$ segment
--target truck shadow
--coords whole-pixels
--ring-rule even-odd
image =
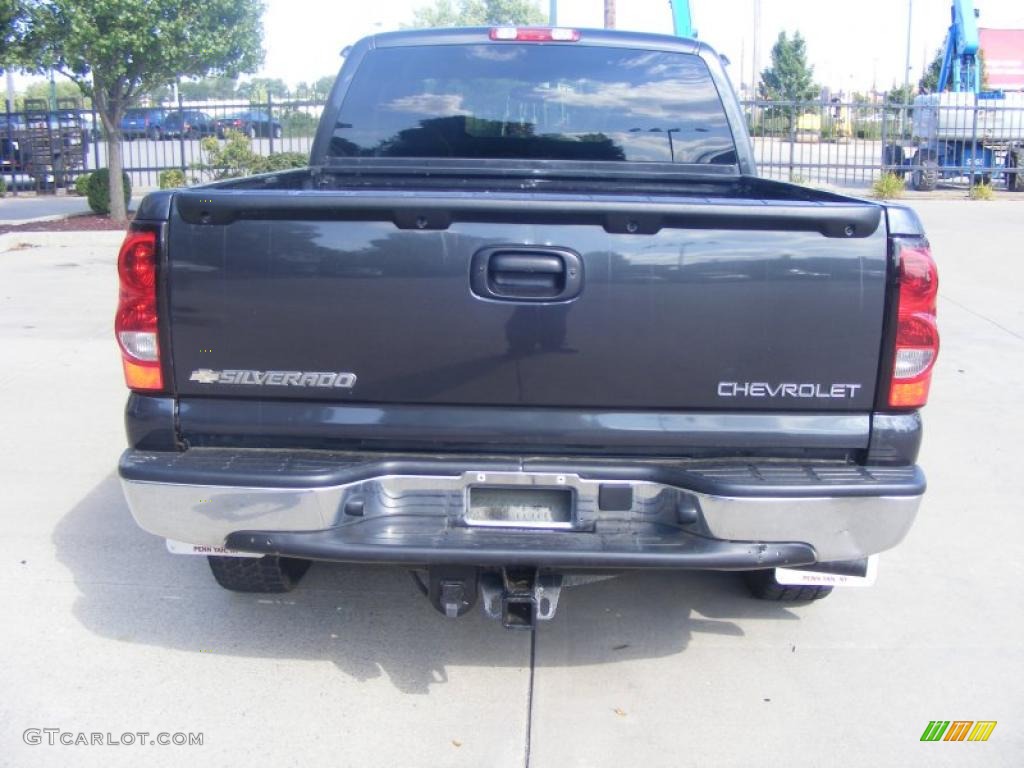
[[[125,503],[116,474],[109,475],[63,517],[52,535],[58,560],[71,571],[79,592],[73,614],[88,630],[110,639],[194,652],[269,659],[327,660],[360,682],[385,676],[402,693],[426,694],[432,685],[446,683],[448,667],[529,667],[530,634],[506,631],[478,610],[457,621],[444,619],[429,606],[403,568],[316,564],[294,592],[283,595],[241,595],[217,587],[202,557],[170,556],[161,540],[137,528]],[[684,651],[697,633],[743,637],[743,629],[736,619],[796,620],[800,617],[786,608],[749,599],[739,578],[733,574],[632,573],[610,580],[563,589],[557,617],[538,631],[536,663],[566,665],[613,664],[627,659],[671,657]]]

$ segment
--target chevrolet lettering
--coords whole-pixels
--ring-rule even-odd
[[[730,382],[724,381],[718,383],[718,397],[819,398],[854,398],[863,385],[838,383],[827,385],[816,383],[783,383],[773,384],[765,382]]]

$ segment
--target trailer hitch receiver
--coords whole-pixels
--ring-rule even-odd
[[[505,569],[498,573],[486,573],[481,576],[480,587],[485,613],[492,618],[499,619],[506,628],[516,630],[534,630],[538,621],[552,619],[555,614],[562,585],[561,575],[540,573],[535,569],[512,570]]]

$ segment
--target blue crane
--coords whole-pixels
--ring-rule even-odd
[[[669,4],[672,10],[674,30],[674,34],[679,37],[696,37],[696,32],[693,27],[692,15],[689,0],[669,0]]]
[[[977,21],[978,12],[974,7],[973,0],[954,0],[951,9],[951,25],[947,35],[942,66],[939,77],[937,91],[941,93],[952,83],[952,91],[980,93],[982,85],[979,54],[980,44]]]
[[[973,184],[1001,177],[1010,190],[1024,191],[1024,172],[1016,170],[1024,165],[1024,149],[1018,100],[1009,100],[1002,91],[983,91],[980,37],[978,27],[978,13],[972,0],[951,0],[951,15],[936,92],[915,97],[913,108],[913,142],[907,146],[901,140],[883,147],[883,166],[902,174],[909,170],[912,188],[926,192],[935,189],[940,179],[967,176]],[[910,159],[904,151],[905,146],[916,150]]]

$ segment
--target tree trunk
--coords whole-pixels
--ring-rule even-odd
[[[107,100],[98,93],[94,100],[99,108],[100,117],[105,129],[106,137],[110,197],[109,201],[110,217],[114,222],[127,223],[127,209],[124,198],[122,143],[123,136],[121,124],[124,113],[124,109],[112,108]]]
[[[107,140],[107,149],[109,176],[110,208],[110,217],[114,222],[127,223],[127,208],[124,195],[122,150],[122,135],[119,117],[116,123],[116,127],[112,130],[108,127]]]
[[[607,29],[614,29],[616,26],[616,13],[615,0],[604,0],[604,27]]]

